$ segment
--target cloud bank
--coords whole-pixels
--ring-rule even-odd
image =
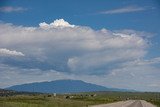
[[[110,87],[115,87],[136,89],[141,90],[151,90],[151,84],[156,84],[160,81],[156,76],[160,76],[159,69],[160,68],[155,65],[159,63],[157,58],[149,60],[144,60],[145,55],[146,56],[149,45],[147,33],[138,31],[131,30],[127,30],[111,31],[106,29],[96,30],[89,27],[83,26],[79,26],[70,24],[63,19],[59,19],[52,22],[53,23],[48,24],[44,22],[39,24],[39,27],[29,27],[17,26],[10,24],[0,23],[0,49],[4,48],[12,50],[19,50],[14,52],[24,57],[13,57],[5,58],[4,56],[0,56],[0,65],[1,75],[7,75],[7,77],[4,76],[0,78],[3,81],[7,81],[5,84],[0,82],[0,86],[4,87],[10,85],[36,81],[50,80],[67,78],[72,79],[79,79],[103,85]],[[17,82],[11,82],[15,78],[10,75],[14,72],[16,74]],[[28,79],[21,81],[23,79],[21,77],[27,78],[31,78],[29,82]],[[143,84],[145,85],[140,87],[138,83]],[[151,73],[153,77],[149,77]],[[133,77],[130,79],[128,80],[129,77]],[[156,63],[150,63],[155,61]],[[141,79],[142,75],[144,77]],[[160,88],[155,88],[156,90]],[[129,84],[133,84],[132,86]],[[50,76],[43,76],[48,75]]]
[[[108,72],[107,71],[112,68],[104,65],[112,65],[114,68],[119,62],[134,60],[139,58],[143,58],[146,53],[146,49],[148,45],[146,40],[142,38],[139,34],[129,35],[124,33],[108,31],[109,30],[104,29],[96,31],[88,27],[83,27],[79,26],[75,27],[61,19],[57,20],[50,24],[47,24],[48,28],[46,29],[46,25],[42,25],[42,22],[39,27],[23,27],[5,24],[0,26],[2,28],[1,33],[0,45],[6,48],[10,48],[15,47],[26,55],[27,60],[29,60],[31,64],[33,59],[39,60],[46,65],[46,69],[51,69],[50,66],[56,66],[56,70],[61,71],[65,71],[76,73],[82,73],[93,74],[97,72],[97,69],[102,73]],[[35,67],[37,67],[37,61],[35,61]]]

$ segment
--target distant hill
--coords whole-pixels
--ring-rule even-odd
[[[132,91],[130,90],[123,89],[111,88],[107,88],[103,86],[98,85],[84,82],[80,80],[55,80],[57,81],[45,82],[40,82],[25,84],[12,86],[7,88],[6,89],[18,91],[34,92],[49,93],[70,93],[81,92],[85,92],[102,91],[124,91],[122,92],[127,91]]]

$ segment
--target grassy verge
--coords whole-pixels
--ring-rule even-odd
[[[132,99],[135,100],[145,100],[154,104],[158,106],[156,107],[160,107],[160,93],[150,93],[126,92],[96,92],[92,93],[85,93],[71,94],[57,95],[56,97],[53,95],[44,94],[28,95],[17,95],[4,97],[0,97],[0,107],[88,107],[88,105],[102,104],[106,103],[110,103],[119,101]]]
[[[28,96],[24,95],[26,96],[14,96],[5,98],[1,98],[0,101],[0,107],[88,107],[86,106],[90,105],[95,103],[91,101],[82,101],[70,99],[60,98],[62,97],[55,97],[57,98],[52,97],[36,96]]]
[[[158,107],[160,107],[160,100],[154,100],[150,101],[147,101],[157,106]]]

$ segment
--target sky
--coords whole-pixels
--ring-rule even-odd
[[[160,4],[159,0],[0,0],[0,88],[5,88],[13,85],[36,82],[47,81],[51,81],[61,79],[69,79],[82,80],[86,82],[102,85],[107,87],[129,89],[133,89],[139,91],[160,91],[160,19]]]

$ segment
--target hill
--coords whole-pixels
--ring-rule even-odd
[[[102,91],[132,91],[130,90],[123,89],[111,88],[107,88],[103,86],[98,85],[84,82],[85,81],[77,80],[55,80],[57,81],[45,82],[40,82],[25,84],[12,86],[7,88],[6,89],[18,91],[34,92],[49,93],[70,93],[85,92]]]

